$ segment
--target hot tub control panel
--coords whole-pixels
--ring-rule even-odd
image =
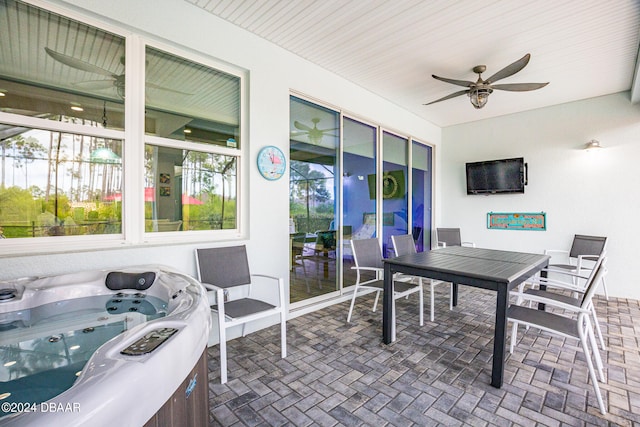
[[[149,332],[120,352],[124,355],[138,356],[150,353],[153,351],[179,330],[172,328],[163,328],[159,329],[156,329]]]

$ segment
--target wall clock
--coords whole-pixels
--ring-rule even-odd
[[[285,171],[286,165],[286,159],[283,152],[278,147],[272,146],[264,146],[259,152],[257,158],[257,166],[260,173],[266,180],[276,180],[282,177]]]

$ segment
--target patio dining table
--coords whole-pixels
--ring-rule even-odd
[[[548,265],[550,256],[546,255],[487,249],[456,246],[384,259],[383,328],[383,343],[389,344],[395,341],[395,322],[392,277],[396,272],[454,283],[453,305],[457,305],[457,288],[459,284],[496,291],[496,304],[491,385],[499,389],[503,385],[506,337],[507,309],[510,291]]]

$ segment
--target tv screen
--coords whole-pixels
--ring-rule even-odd
[[[524,187],[526,184],[526,165],[523,158],[514,158],[510,159],[506,159],[466,163],[466,174],[467,194],[494,194],[517,193],[524,193]]]

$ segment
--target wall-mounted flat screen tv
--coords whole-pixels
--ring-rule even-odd
[[[527,165],[522,158],[512,158],[510,159],[505,159],[466,163],[466,174],[467,194],[495,194],[524,193],[525,186],[527,183]]]

